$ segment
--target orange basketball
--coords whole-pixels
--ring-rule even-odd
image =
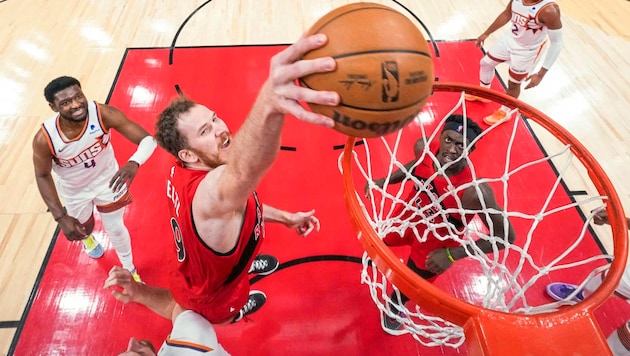
[[[335,122],[335,129],[347,135],[365,138],[381,136],[400,129],[412,121],[419,113],[431,95],[434,81],[434,70],[432,56],[426,40],[418,28],[406,16],[395,10],[383,5],[372,3],[354,3],[337,8],[322,17],[308,30],[307,35],[323,33],[329,37],[326,45],[305,55],[305,59],[331,56],[336,60],[337,68],[333,72],[313,74],[300,79],[301,86],[317,90],[337,91],[341,98],[340,104],[334,107],[310,104],[311,110],[333,118]]]

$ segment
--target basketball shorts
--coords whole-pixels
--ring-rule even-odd
[[[106,213],[117,210],[131,203],[132,199],[126,185],[119,192],[113,192],[109,186],[109,182],[90,185],[79,190],[69,188],[57,183],[57,188],[59,196],[66,208],[69,215],[76,218],[79,222],[84,223],[92,216],[95,207],[100,212]]]
[[[526,75],[532,72],[541,57],[541,54],[546,43],[546,40],[543,44],[532,47],[525,47],[518,45],[508,34],[507,36],[503,36],[492,46],[488,52],[488,56],[492,58],[507,62],[511,71],[517,74],[524,74]]]

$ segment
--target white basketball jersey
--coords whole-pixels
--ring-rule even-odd
[[[190,310],[186,310],[176,317],[171,333],[157,353],[158,356],[197,356],[201,355],[216,356],[231,356],[218,342],[216,333],[211,324],[202,316]]]
[[[511,22],[512,20],[512,37],[519,46],[527,48],[538,48],[547,38],[547,27],[538,22],[538,15],[543,8],[555,2],[554,0],[541,0],[532,5],[524,5],[522,0],[513,0],[511,5],[512,15]]]
[[[108,184],[110,180],[118,170],[118,164],[115,158],[113,148],[110,142],[110,133],[103,124],[98,104],[90,100],[88,104],[88,115],[82,132],[75,138],[69,139],[63,134],[59,125],[59,114],[55,114],[42,124],[42,130],[47,140],[53,156],[53,171],[59,178],[56,183],[66,192],[81,190],[86,187],[103,184]]]

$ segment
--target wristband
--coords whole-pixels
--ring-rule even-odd
[[[450,249],[448,248],[446,248],[446,253],[448,258],[452,263],[456,261],[455,260],[452,256],[450,252]]]
[[[136,163],[140,166],[145,163],[152,154],[157,146],[155,139],[150,135],[143,138],[140,142],[138,146],[137,150],[127,161],[132,161]]]
[[[63,207],[62,208],[62,215],[58,217],[54,217],[54,220],[57,222],[62,218],[66,216],[67,214],[67,210],[65,206]]]

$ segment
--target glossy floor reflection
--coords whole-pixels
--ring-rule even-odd
[[[324,128],[312,127],[292,119],[287,122],[282,141],[283,150],[258,191],[263,202],[287,210],[315,209],[323,227],[320,232],[301,238],[285,228],[268,224],[266,240],[261,252],[277,255],[282,264],[280,269],[270,276],[253,280],[254,288],[264,290],[268,297],[268,303],[248,321],[215,328],[221,343],[234,355],[316,355],[335,354],[358,355],[444,355],[465,354],[467,349],[428,348],[419,344],[408,335],[396,338],[381,331],[378,311],[370,299],[366,285],[360,284],[360,258],[363,252],[345,210],[341,180],[337,167],[338,147],[345,142],[345,136]],[[159,346],[170,329],[170,321],[160,318],[140,305],[123,305],[115,301],[102,286],[108,271],[117,260],[111,246],[101,260],[91,260],[81,252],[79,244],[71,244],[60,235],[55,245],[15,345],[15,355],[55,354],[66,355],[112,355],[124,350],[129,337],[147,338]],[[128,50],[108,103],[118,107],[152,133],[156,115],[178,91],[213,108],[235,130],[239,127],[267,73],[268,58],[284,46],[243,46],[239,47],[189,48],[176,49],[171,66],[168,49]],[[164,178],[172,160],[161,148],[140,171],[132,187],[134,202],[127,210],[126,221],[131,234],[136,265],[143,279],[149,284],[167,286],[166,261],[175,255],[166,216]],[[436,75],[441,82],[453,80],[476,83],[477,72],[463,72],[462,68],[475,68],[482,54],[471,41],[439,43],[443,55],[436,60]],[[463,267],[439,278],[436,285],[466,299],[475,299],[482,289],[479,275]],[[597,314],[606,335],[630,316],[630,306],[613,297]],[[532,135],[522,134],[519,138],[524,154],[541,154]],[[114,136],[117,157],[128,157],[133,149]],[[535,198],[537,186],[523,182],[522,194]],[[473,105],[472,117],[479,122],[488,109]],[[557,242],[551,237],[544,244],[552,251]],[[426,110],[443,111],[440,103],[433,103]],[[507,140],[503,134],[497,133],[493,140]],[[540,179],[549,173],[532,172]],[[485,148],[487,154],[492,154],[493,144]],[[559,273],[553,278],[573,278]],[[107,244],[107,238],[99,234],[98,239]],[[545,299],[541,289],[536,298]],[[588,248],[598,249],[593,240]]]

